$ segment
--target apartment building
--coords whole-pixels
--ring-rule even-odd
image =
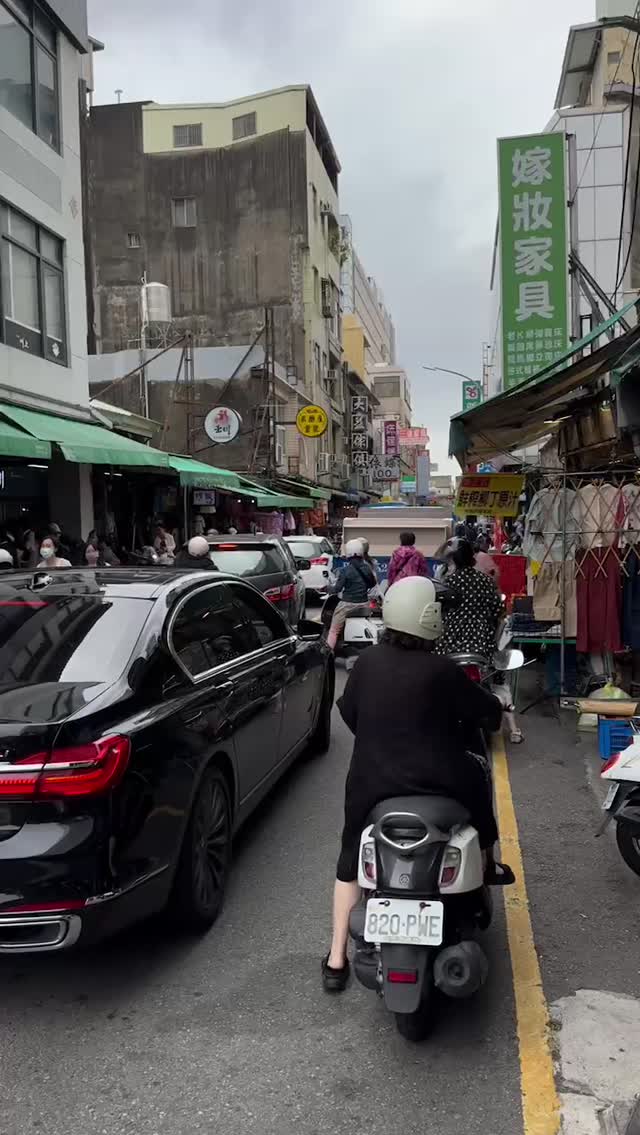
[[[273,310],[275,358],[293,392],[278,411],[285,428],[281,471],[337,488],[346,480],[340,293],[339,161],[310,87],[292,86],[225,103],[163,106],[152,102],[98,106],[91,110],[87,155],[90,211],[87,239],[90,250],[89,322],[91,350],[97,354],[141,346],[143,326],[140,280],[157,281],[169,287],[170,310],[165,327],[145,327],[145,346],[152,346],[160,331],[164,341],[192,331],[196,347],[247,345],[260,341],[266,307]],[[310,402],[321,404],[329,416],[330,427],[322,441],[302,439],[291,423],[298,408]],[[191,449],[207,460],[207,437],[196,428]],[[252,417],[264,416],[265,406],[255,404]]]

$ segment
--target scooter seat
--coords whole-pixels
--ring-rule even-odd
[[[433,825],[444,831],[449,831],[456,826],[468,823],[470,819],[469,811],[454,799],[438,795],[429,795],[425,796],[406,796],[386,799],[377,804],[368,816],[367,824],[377,823],[385,816],[392,813],[401,813],[417,815],[424,824]]]

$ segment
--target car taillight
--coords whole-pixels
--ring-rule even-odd
[[[33,754],[0,771],[0,799],[17,798],[87,797],[99,794],[114,787],[124,774],[130,755],[130,741],[127,737],[115,736],[87,744],[53,750],[50,756],[45,753]]]
[[[474,682],[481,682],[482,678],[480,667],[475,664],[464,665],[463,668],[467,676]]]
[[[329,557],[323,554],[322,556],[311,558],[310,563],[313,565],[321,565],[326,566],[329,562]]]
[[[377,873],[375,844],[373,840],[363,843],[361,856],[363,873],[368,880],[375,884],[377,881]]]
[[[280,587],[267,589],[263,595],[272,603],[292,601],[295,597],[295,584],[291,583]]]
[[[389,970],[387,973],[387,978],[388,982],[396,984],[417,984],[418,978],[417,970]]]
[[[460,849],[448,846],[444,853],[439,882],[440,888],[445,888],[452,885],[457,879],[461,866],[462,858]]]
[[[606,772],[614,768],[617,763],[622,755],[622,752],[618,752],[613,754],[606,763],[602,766],[601,771],[601,776]]]

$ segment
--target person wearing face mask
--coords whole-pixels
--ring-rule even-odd
[[[40,555],[41,559],[38,565],[38,569],[70,568],[72,566],[70,561],[63,557],[58,556],[56,550],[52,537],[46,537],[42,542],[40,548]]]

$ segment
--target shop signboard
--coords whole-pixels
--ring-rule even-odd
[[[398,456],[391,456],[376,454],[370,456],[368,467],[374,481],[391,481],[398,480],[400,473]]]
[[[223,444],[233,441],[239,433],[242,423],[242,419],[236,411],[228,407],[221,406],[212,408],[204,418],[204,429],[208,437],[213,441],[219,444]]]
[[[417,482],[415,477],[407,476],[403,475],[401,479],[401,489],[403,493],[416,493],[416,486]]]
[[[518,515],[521,494],[524,486],[524,479],[523,475],[499,474],[480,475],[476,474],[467,474],[460,478],[455,506],[455,512],[457,516],[472,515],[507,517],[514,517]]]
[[[503,389],[507,390],[516,386],[538,370],[549,364],[568,347],[568,321],[569,317],[567,224],[566,145],[563,132],[499,139],[498,145],[499,189],[499,225],[501,286]]]
[[[389,420],[384,422],[384,445],[385,455],[389,457],[398,456],[400,451],[398,432],[398,423],[394,420]]]
[[[351,462],[353,466],[363,473],[367,470],[369,464],[368,441],[368,397],[363,395],[351,396]]]
[[[301,408],[296,417],[296,425],[298,430],[301,435],[307,438],[318,438],[325,434],[328,427],[328,416],[325,410],[321,406],[312,404]]]
[[[429,437],[428,430],[423,427],[404,427],[399,429],[398,436],[400,446],[405,447],[426,447],[429,441]]]
[[[428,451],[424,454],[419,456],[416,463],[417,496],[423,498],[428,496],[430,489],[430,478],[431,474],[430,465],[430,455]]]
[[[462,382],[462,406],[463,412],[473,408],[482,402],[482,383],[478,381],[467,380]]]

